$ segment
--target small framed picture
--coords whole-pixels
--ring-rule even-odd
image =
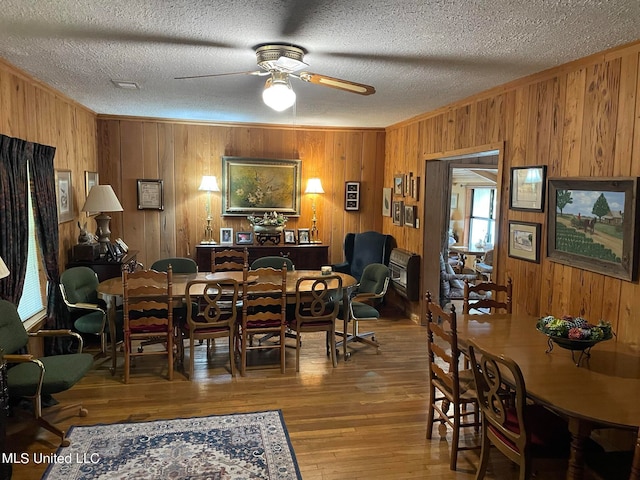
[[[94,186],[99,184],[99,174],[96,172],[85,171],[85,201],[88,196],[91,189]],[[86,216],[91,216],[96,215],[101,212],[86,212]]]
[[[415,227],[416,206],[414,205],[405,205],[404,208],[404,225],[408,226]]]
[[[391,214],[391,204],[392,192],[392,188],[383,188],[383,194],[382,215],[390,218]]]
[[[163,180],[139,179],[137,181],[137,188],[138,210],[147,209],[160,210],[164,210],[163,199]]]
[[[404,175],[400,174],[394,176],[394,184],[393,191],[394,195],[396,195],[403,196],[404,192]]]
[[[292,229],[285,229],[284,232],[284,243],[287,244],[295,244],[296,242],[295,231]]]
[[[220,227],[220,244],[228,245],[232,245],[233,243],[233,228],[226,227],[222,227],[221,229]]]
[[[360,182],[350,181],[345,183],[345,210],[350,211],[355,211],[359,210],[360,190]]]
[[[301,228],[297,230],[298,234],[298,243],[301,244],[309,244],[310,242],[310,229],[306,228]]]
[[[531,211],[540,212],[544,211],[545,186],[546,166],[538,166],[534,167],[511,167],[510,202],[510,209],[515,210]]]
[[[412,196],[412,192],[411,188],[412,186],[413,172],[409,172],[409,173],[405,175],[404,190],[404,196]]]
[[[57,203],[58,223],[62,223],[74,220],[73,197],[72,180],[71,170],[55,170],[55,177],[56,197]]]
[[[120,247],[123,252],[126,253],[128,252],[129,248],[127,244],[120,238],[117,238],[115,241]]]
[[[540,263],[540,241],[541,223],[536,223],[509,221],[509,240],[508,255],[513,258],[525,260],[536,263]]]
[[[241,232],[236,232],[235,235],[235,243],[239,245],[248,245],[253,244],[254,237],[254,233],[250,231],[245,231]]]
[[[394,225],[403,225],[404,203],[403,201],[394,201],[392,208],[392,217]]]

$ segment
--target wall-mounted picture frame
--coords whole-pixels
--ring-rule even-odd
[[[297,230],[298,238],[298,243],[301,244],[309,244],[310,242],[310,229],[306,228],[300,228]]]
[[[394,176],[394,182],[393,191],[394,195],[403,196],[404,194],[404,175],[400,174]]]
[[[224,216],[242,216],[276,212],[291,216],[300,216],[301,170],[301,160],[234,157],[223,156],[222,161],[222,211]]]
[[[509,221],[509,236],[508,255],[513,258],[529,261],[535,263],[540,263],[540,245],[541,223],[536,223],[513,221]]]
[[[451,194],[450,209],[454,210],[458,208],[458,202],[459,194],[457,193],[453,193]]]
[[[638,224],[636,219],[638,204],[638,177],[599,178],[595,177],[575,177],[573,178],[554,178],[548,180],[547,251],[549,260],[560,263],[629,281],[635,280],[637,274]]]
[[[415,205],[405,205],[404,208],[404,224],[405,226],[409,226],[415,228],[416,211],[417,209]]]
[[[287,244],[294,244],[296,243],[295,230],[291,229],[285,229],[284,232],[284,243]]]
[[[85,171],[85,201],[88,196],[91,189],[94,186],[99,184],[99,175],[97,172]],[[91,216],[96,215],[101,212],[86,212],[87,217]]]
[[[63,223],[74,220],[74,207],[72,181],[72,175],[71,170],[56,170],[55,173],[56,200],[58,219],[58,223]]]
[[[350,211],[355,211],[359,210],[360,204],[360,182],[356,181],[346,181],[345,184],[345,210]]]
[[[250,231],[243,231],[241,232],[236,232],[235,235],[235,243],[238,245],[252,245],[254,241],[254,232]]]
[[[414,173],[410,172],[406,174],[405,173],[404,186],[404,191],[403,195],[408,197],[412,195],[411,190],[413,174]]]
[[[391,215],[392,190],[392,188],[385,187],[383,189],[382,216],[390,217]]]
[[[546,166],[536,166],[532,167],[511,167],[510,190],[510,209],[515,210],[543,212],[544,207],[546,180]]]
[[[413,198],[418,201],[419,200],[420,188],[420,177],[418,176],[416,177],[412,177],[412,185],[411,189],[412,193],[412,198]]]
[[[232,245],[234,240],[233,233],[233,228],[227,227],[221,227],[220,230],[220,242],[218,242],[222,245]]]
[[[403,225],[404,205],[404,201],[394,201],[392,205],[392,216],[393,224],[401,226]]]
[[[163,180],[159,179],[137,179],[137,194],[138,210],[148,209],[157,210],[164,210],[163,197]]]

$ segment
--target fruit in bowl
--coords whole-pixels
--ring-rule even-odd
[[[601,341],[611,339],[613,335],[611,323],[601,320],[596,324],[592,324],[582,317],[565,316],[558,318],[550,315],[541,318],[537,323],[536,328],[541,332],[547,335],[559,346],[573,350],[582,350],[592,346]]]

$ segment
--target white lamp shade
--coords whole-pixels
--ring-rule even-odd
[[[215,176],[203,176],[201,183],[198,190],[212,192],[219,192],[220,190]]]
[[[325,193],[322,186],[320,178],[309,178],[305,192],[305,194],[323,194]]]
[[[296,95],[291,86],[286,75],[287,74],[278,74],[278,72],[274,72],[271,78],[267,79],[263,93],[263,100],[266,105],[278,112],[283,111],[293,106],[296,100]]]
[[[0,279],[9,276],[10,272],[8,268],[1,257],[0,258]]]
[[[91,189],[82,209],[82,211],[95,212],[109,212],[124,211],[118,199],[110,185],[95,185]]]

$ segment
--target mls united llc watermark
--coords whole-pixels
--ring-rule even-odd
[[[70,464],[74,463],[79,464],[95,464],[100,462],[100,455],[97,453],[80,453],[63,455],[38,453],[36,452],[30,454],[26,452],[20,453],[7,453],[3,452],[1,456],[1,463],[26,464]]]

